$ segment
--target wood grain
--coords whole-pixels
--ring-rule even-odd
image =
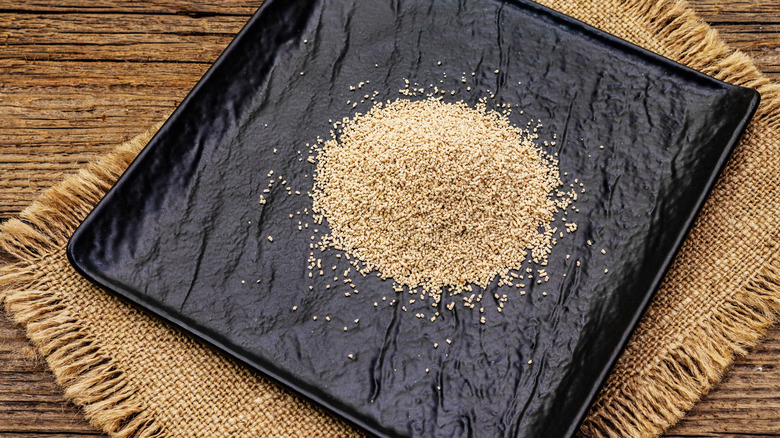
[[[47,437],[64,437],[68,436],[91,437],[103,436],[87,425],[77,408],[63,402],[61,391],[42,359],[36,355],[34,348],[30,345],[20,327],[3,317],[0,321],[0,437],[23,436],[27,437],[40,436],[45,431]]]
[[[0,222],[17,214],[43,190],[122,141],[135,136],[170,113],[185,96],[254,11],[261,1],[156,0],[141,2],[130,0],[61,0],[57,2],[0,0],[0,169]],[[78,409],[65,401],[49,370],[25,338],[23,330],[0,313],[0,437],[94,437],[103,436],[84,420]],[[706,397],[668,436],[675,437],[728,436],[780,436],[780,329],[774,329],[749,355],[734,364],[719,387]],[[753,56],[760,68],[775,80],[780,80],[780,3],[776,0],[692,0],[690,5],[715,27],[727,42]]]

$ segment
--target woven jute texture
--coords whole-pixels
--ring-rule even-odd
[[[777,258],[780,209],[780,184],[775,183],[780,171],[780,87],[770,83],[742,53],[728,49],[708,26],[699,21],[684,3],[654,0],[574,0],[558,2],[544,0],[547,5],[722,80],[758,89],[764,99],[754,119],[730,160],[650,308],[581,429],[583,436],[655,436],[676,422],[718,380],[733,358],[755,343],[780,309],[780,262]],[[116,436],[255,436],[272,437],[359,436],[358,431],[167,325],[131,307],[82,279],[67,263],[64,248],[71,233],[151,137],[154,128],[48,190],[17,219],[6,222],[0,229],[0,247],[16,260],[0,270],[0,295],[8,312],[27,329],[30,338],[45,357],[68,397],[81,407],[94,425]]]

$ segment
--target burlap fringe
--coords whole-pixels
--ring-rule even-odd
[[[671,346],[668,354],[638,381],[623,387],[606,399],[602,399],[594,413],[586,419],[580,431],[581,436],[603,436],[612,437],[657,436],[672,426],[705,394],[718,382],[735,357],[745,355],[748,349],[755,345],[780,312],[780,259],[776,258],[741,291],[722,304],[716,312],[700,324],[701,330],[677,345]]]
[[[164,431],[144,408],[144,404],[131,384],[109,356],[104,354],[78,321],[70,315],[60,296],[48,285],[41,284],[50,272],[48,259],[55,254],[61,255],[69,236],[156,131],[156,127],[121,146],[115,151],[48,190],[24,211],[18,219],[12,219],[0,226],[0,249],[12,258],[11,263],[0,268],[0,300],[14,320],[26,327],[28,336],[46,360],[58,382],[65,390],[65,397],[80,406],[91,423],[114,437],[152,438],[165,436]]]
[[[630,384],[619,388],[608,396],[604,393],[581,427],[579,435],[615,437],[658,436],[672,426],[721,379],[728,367],[737,356],[745,355],[759,340],[780,312],[780,254],[775,254],[772,259],[742,290],[738,290],[705,320],[699,321],[699,330],[693,330],[683,342],[671,346],[662,360]],[[774,84],[757,69],[749,56],[729,48],[718,36],[718,32],[699,19],[686,2],[661,0],[654,3],[640,0],[631,0],[626,3],[643,15],[650,24],[650,29],[675,53],[679,54],[678,61],[695,69],[727,82],[757,89],[762,97],[762,102],[752,122],[772,130],[780,128],[780,85]]]
[[[103,354],[52,291],[35,285],[42,279],[47,256],[63,249],[71,233],[157,130],[155,128],[120,147],[114,152],[48,190],[17,218],[0,226],[0,248],[17,261],[0,269],[0,296],[13,318],[25,326],[29,337],[43,354],[69,399],[83,408],[88,419],[96,426],[116,437],[158,437],[166,434],[144,408],[143,402],[110,358]],[[670,350],[670,354],[643,376],[640,387],[626,386],[599,402],[598,407],[586,420],[581,430],[581,435],[617,437],[658,435],[677,421],[717,382],[736,355],[744,355],[758,340],[780,311],[780,258],[775,257],[747,286],[721,305],[717,312],[701,324],[703,330]],[[626,4],[645,17],[654,31],[681,55],[680,62],[725,81],[757,89],[762,94],[762,104],[754,119],[770,129],[780,128],[780,86],[772,83],[758,71],[748,56],[728,48],[717,36],[717,32],[698,19],[685,2],[627,0]]]

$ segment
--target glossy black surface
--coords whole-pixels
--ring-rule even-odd
[[[573,433],[648,302],[733,145],[755,109],[759,97],[754,91],[727,85],[677,65],[530,2],[386,0],[334,0],[291,2],[268,0],[72,238],[68,250],[73,264],[90,279],[193,333],[378,435],[440,437],[568,436]],[[263,206],[257,203],[272,170],[304,194],[310,189],[313,164],[298,158],[317,137],[328,137],[332,121],[369,109],[370,101],[353,108],[345,102],[378,90],[377,100],[395,99],[404,79],[459,92],[443,95],[444,101],[464,100],[472,104],[494,92],[489,107],[511,102],[516,125],[541,119],[540,141],[557,141],[548,151],[558,153],[563,182],[577,187],[579,212],[565,217],[579,225],[578,231],[558,241],[548,263],[549,283],[530,281],[523,297],[516,288],[488,288],[485,297],[506,293],[510,298],[503,313],[498,313],[493,298],[485,298],[486,324],[479,324],[480,313],[457,306],[432,324],[416,318],[414,313],[431,309],[426,301],[413,304],[377,277],[354,277],[360,293],[345,297],[348,286],[327,276],[308,279],[307,262],[311,232],[301,232],[287,215],[311,206],[308,196],[289,195],[277,183]],[[339,274],[349,265],[332,250],[321,255],[327,273]],[[402,297],[408,311],[386,303]],[[348,91],[360,82],[368,82],[360,91]]]

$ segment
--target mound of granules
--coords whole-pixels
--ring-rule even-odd
[[[326,221],[331,231],[319,244],[342,250],[362,263],[364,273],[374,271],[412,289],[420,288],[438,302],[443,287],[458,292],[472,284],[484,288],[498,276],[500,283],[511,283],[510,270],[519,269],[528,258],[543,263],[550,251],[555,229],[550,224],[558,208],[565,208],[571,200],[558,189],[561,184],[556,160],[535,145],[536,131],[513,126],[505,114],[489,110],[482,103],[473,108],[462,102],[446,103],[440,99],[431,98],[424,100],[399,99],[385,104],[379,103],[366,113],[344,120],[331,140],[324,142],[316,152],[316,168],[312,193],[314,213]]]

